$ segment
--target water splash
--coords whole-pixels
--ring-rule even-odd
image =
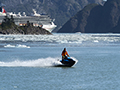
[[[58,58],[53,58],[49,57],[47,58],[42,58],[35,60],[29,60],[25,61],[17,60],[9,62],[0,62],[0,67],[40,67],[53,66],[53,64],[60,64],[60,62],[56,59]]]
[[[47,67],[51,66],[60,65],[61,64],[59,60],[60,60],[60,59],[56,57],[57,58],[53,58],[50,57],[46,58],[42,58],[35,60],[31,60],[23,61],[17,60],[9,62],[1,62],[0,60],[0,67]],[[77,58],[76,60],[73,56],[73,58],[77,63]]]

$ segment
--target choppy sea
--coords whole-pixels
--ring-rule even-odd
[[[79,33],[71,34],[64,34],[60,33],[60,34],[53,33],[53,35],[0,35],[0,90],[120,90],[120,34],[110,34],[112,33],[106,34],[83,34]],[[66,67],[54,67],[54,65],[59,64],[59,60],[61,59],[61,53],[64,47],[66,47],[68,52],[71,57],[72,58],[78,62],[74,65],[74,66],[70,68]]]

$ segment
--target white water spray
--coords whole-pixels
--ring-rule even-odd
[[[23,61],[17,60],[9,62],[1,62],[0,60],[0,67],[41,67],[52,66],[56,64],[60,64],[60,63],[57,59],[59,58],[53,58],[50,57],[46,58],[42,58],[35,60],[31,60]]]
[[[35,60],[31,60],[23,61],[17,60],[9,62],[6,62],[0,61],[0,67],[47,67],[52,66],[59,65],[62,63],[58,60],[59,58],[58,57],[54,58],[49,57],[47,58],[42,58]],[[72,58],[76,61],[77,64],[77,58],[76,60],[73,56]]]

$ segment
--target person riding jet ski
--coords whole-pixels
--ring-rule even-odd
[[[62,60],[60,62],[63,64],[61,66],[67,67],[71,67],[72,66],[75,64],[75,61],[71,58],[70,57],[66,50],[66,48],[64,48],[64,50],[62,52]]]
[[[67,51],[66,52],[66,48],[64,48],[64,51],[63,49],[61,56],[62,54],[62,60],[65,59],[67,59],[67,57],[70,57]]]

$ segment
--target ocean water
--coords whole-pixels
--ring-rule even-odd
[[[77,33],[75,34],[64,34],[42,35],[0,35],[0,90],[119,90],[120,88],[120,34],[85,34]],[[54,67],[54,65],[60,64],[59,60],[61,59],[61,53],[64,47],[66,47],[69,54],[73,59],[77,61],[77,62],[74,66],[70,68],[66,67]]]

